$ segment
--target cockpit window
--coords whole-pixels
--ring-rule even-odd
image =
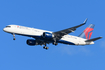
[[[10,28],[12,26],[6,26],[6,28]]]

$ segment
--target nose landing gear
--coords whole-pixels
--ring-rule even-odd
[[[16,38],[13,38],[13,40],[16,40]]]
[[[12,36],[13,34],[13,40],[16,40],[15,35],[13,32]]]

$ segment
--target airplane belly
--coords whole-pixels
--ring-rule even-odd
[[[60,39],[63,40],[67,42],[69,43],[67,44],[72,43],[76,45],[86,45],[86,43],[84,41],[74,37],[69,37],[71,38],[64,38]]]
[[[67,39],[65,38],[61,38],[63,39],[59,40],[65,44],[72,45],[76,45],[76,41],[75,43],[74,40],[71,38]]]
[[[80,40],[79,45],[85,45],[87,44],[83,41],[81,41]]]

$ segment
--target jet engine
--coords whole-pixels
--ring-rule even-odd
[[[54,37],[54,35],[53,34],[48,32],[44,32],[42,36],[44,38],[50,39]]]
[[[39,45],[40,43],[35,40],[31,39],[28,39],[26,42],[27,44],[32,46],[35,45]]]

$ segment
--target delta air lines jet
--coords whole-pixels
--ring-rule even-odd
[[[42,48],[47,49],[49,48],[45,45],[52,43],[54,45],[58,45],[58,43],[66,44],[71,45],[90,45],[95,43],[93,42],[103,37],[99,37],[91,39],[90,39],[93,32],[94,26],[95,25],[91,24],[78,36],[67,35],[72,32],[73,32],[79,27],[85,24],[86,24],[87,18],[82,24],[66,29],[60,31],[54,32],[44,30],[33,28],[26,27],[17,25],[9,25],[7,26],[2,30],[8,33],[11,33],[12,34],[14,38],[13,39],[13,40],[17,39],[15,38],[15,34],[25,36],[31,37],[34,39],[28,39],[26,42],[27,44],[31,46],[36,45],[43,45],[45,46]]]

